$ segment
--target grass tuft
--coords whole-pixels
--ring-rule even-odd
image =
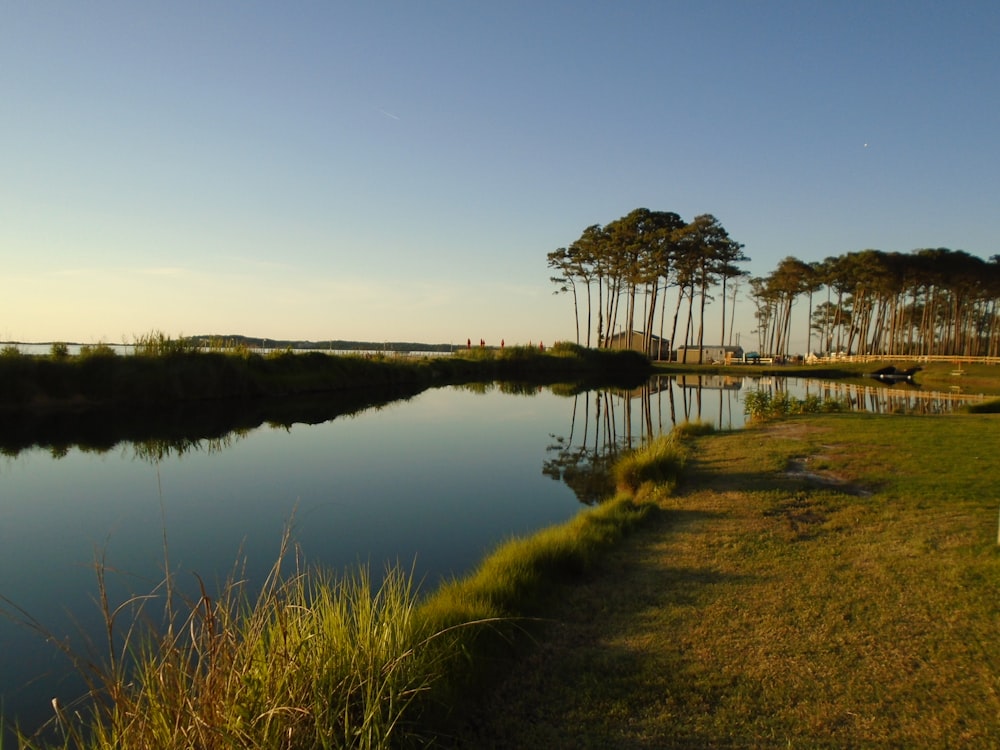
[[[711,434],[715,432],[715,426],[710,422],[705,421],[695,422],[687,421],[676,425],[670,433],[675,439],[682,440]]]
[[[684,441],[697,436],[711,433],[714,429],[710,423],[684,423],[679,425],[669,434],[660,436],[642,449],[626,454],[613,466],[613,475],[619,492],[638,493],[641,487],[647,484],[661,485],[669,490],[674,488],[685,466],[688,454]]]

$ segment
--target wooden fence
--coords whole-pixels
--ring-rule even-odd
[[[864,362],[906,362],[911,363],[944,362],[951,363],[960,368],[961,365],[974,364],[1000,365],[1000,357],[941,356],[937,355],[889,355],[868,354],[864,355],[853,355],[822,357],[810,359],[809,363]]]

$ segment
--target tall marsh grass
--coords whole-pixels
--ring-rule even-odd
[[[166,607],[163,626],[154,626],[150,605],[164,596],[141,597],[112,610],[101,587],[110,655],[105,664],[80,663],[91,686],[90,715],[55,707],[60,747],[93,750],[108,748],[204,749],[227,748],[380,748],[404,744],[414,730],[408,722],[408,707],[438,676],[437,653],[416,615],[417,598],[411,575],[393,568],[377,586],[366,568],[340,578],[319,570],[297,570],[286,578],[277,563],[258,595],[251,598],[242,581],[232,580],[215,599],[202,586],[201,595],[186,605],[187,616],[176,618],[171,584],[165,585]],[[20,739],[25,749],[54,747],[37,735]],[[115,636],[119,618],[130,620],[123,640]]]
[[[69,356],[69,348],[67,344],[62,342],[53,342],[50,347],[50,352],[49,356],[54,360],[66,360]]]
[[[201,350],[201,342],[197,339],[181,336],[175,338],[161,331],[153,331],[148,333],[135,336],[133,340],[133,351],[136,356],[161,357],[185,354],[195,353]]]
[[[114,357],[118,355],[115,349],[106,343],[101,342],[94,344],[85,344],[80,346],[79,357],[83,359],[98,357]]]

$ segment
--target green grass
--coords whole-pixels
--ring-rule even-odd
[[[767,423],[744,431],[696,438],[680,488],[662,499],[652,522],[618,546],[599,577],[563,597],[554,618],[560,622],[535,656],[524,661],[490,699],[490,708],[473,719],[462,747],[994,747],[1000,711],[1000,641],[996,638],[1000,550],[997,544],[996,446],[1000,444],[1000,421],[988,414],[932,417],[834,414]]]
[[[440,660],[448,666],[444,675],[421,700],[419,716],[429,738],[438,741],[461,733],[468,715],[489,700],[490,693],[511,668],[534,649],[552,623],[548,618],[552,604],[566,589],[584,584],[606,554],[623,538],[647,521],[653,506],[621,494],[613,500],[586,511],[566,524],[546,529],[529,537],[508,540],[491,553],[472,574],[462,579],[444,583],[423,602],[418,613],[433,631],[448,634],[439,641],[444,653]]]
[[[565,524],[548,528],[530,536],[514,538],[503,543],[483,561],[469,577],[445,584],[431,596],[422,608],[423,614],[443,628],[472,619],[535,616],[544,611],[546,600],[560,584],[575,580],[588,571],[604,551],[644,518],[652,506],[648,503],[636,502],[630,495],[622,494],[611,500],[585,512]]]

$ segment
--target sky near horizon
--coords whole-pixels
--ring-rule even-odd
[[[297,2],[133,3],[7,2],[0,12],[0,340],[118,342],[158,329],[174,336],[213,333],[288,339],[516,343],[575,339],[571,299],[554,293],[545,255],[576,240],[587,225],[607,223],[638,207],[677,212],[685,220],[710,212],[744,245],[752,275],[766,275],[787,255],[810,261],[867,248],[904,252],[923,247],[947,247],[987,258],[1000,252],[995,222],[1000,208],[1000,3],[990,1],[744,2]],[[735,322],[745,346],[756,324],[745,302]],[[706,339],[719,333],[710,309]],[[805,349],[804,324],[792,348]]]

